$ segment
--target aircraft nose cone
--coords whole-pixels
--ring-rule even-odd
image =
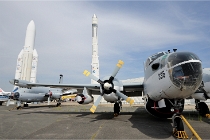
[[[82,99],[79,95],[78,97],[77,95],[76,100],[78,102],[82,101]]]
[[[201,63],[197,62],[189,62],[181,65],[175,66],[177,67],[172,68],[172,70],[170,74],[170,77],[174,85],[181,89],[181,90],[188,89],[196,90],[199,86],[202,80],[202,70]]]
[[[105,83],[104,86],[105,89],[108,90],[113,86],[109,83]]]

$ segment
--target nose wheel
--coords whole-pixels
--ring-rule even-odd
[[[62,106],[61,105],[61,103],[59,101],[56,105],[56,107]]]
[[[172,105],[175,113],[174,114],[172,117],[173,129],[173,133],[174,137],[178,138],[179,139],[188,139],[188,137],[185,131],[184,132],[184,127],[182,119],[180,116],[182,114],[179,114],[183,111],[184,105],[184,100],[180,100],[176,99],[174,100],[174,104],[171,102]]]
[[[188,139],[188,136],[184,130],[184,127],[183,122],[180,116],[180,114],[174,114],[172,118],[173,126],[173,133],[174,137],[178,138],[179,139]]]

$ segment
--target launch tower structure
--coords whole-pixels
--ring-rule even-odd
[[[35,25],[33,20],[31,20],[27,27],[25,40],[25,44],[23,49],[21,51],[18,56],[16,69],[15,78],[15,79],[26,80],[31,82],[34,83],[36,82],[36,75],[37,71],[38,55],[36,49],[32,49],[34,48],[35,36]]]
[[[97,33],[98,25],[98,20],[95,14],[94,14],[92,18],[92,57],[91,70],[93,75],[99,78],[99,66],[98,51],[98,37]],[[99,84],[96,81],[91,79],[91,84]]]

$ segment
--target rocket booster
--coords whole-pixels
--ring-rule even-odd
[[[30,81],[32,82],[36,82],[36,73],[37,69],[38,55],[36,50],[33,50],[34,46],[35,38],[35,25],[33,20],[28,24],[26,32],[25,43],[24,47],[21,51],[18,56],[17,63],[15,78],[17,79]]]
[[[98,23],[96,15],[94,14],[92,18],[92,62],[91,66],[92,74],[97,77],[99,78],[99,66],[98,51],[98,34],[97,36]],[[93,84],[97,84],[97,82],[96,81],[91,79],[91,83]]]

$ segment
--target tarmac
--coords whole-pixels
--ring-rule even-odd
[[[30,104],[29,107],[26,107],[20,110],[13,109],[14,105],[7,106],[6,107],[4,103],[0,108],[0,139],[92,139],[90,140],[99,139],[175,139],[172,134],[172,119],[162,119],[156,118],[147,113],[143,105],[136,105],[132,106],[128,105],[123,105],[122,111],[118,117],[114,117],[113,112],[113,104],[103,105],[99,105],[95,113],[93,115],[89,110],[93,104],[84,105],[80,105],[76,103],[70,102],[65,102],[59,107],[55,107],[55,103],[51,103],[50,107],[46,103],[38,104]],[[183,115],[188,121],[202,139],[210,139],[210,119],[206,118],[202,118],[195,109],[195,105],[187,105],[184,110]],[[185,130],[190,139],[192,134],[185,124]],[[194,136],[193,139],[197,139]]]

